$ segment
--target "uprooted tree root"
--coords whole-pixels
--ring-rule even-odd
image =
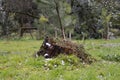
[[[58,56],[60,54],[64,54],[69,55],[73,54],[77,56],[77,57],[81,59],[82,62],[88,63],[92,63],[95,59],[92,58],[91,55],[87,54],[83,46],[84,45],[79,45],[70,41],[66,40],[59,39],[47,38],[49,37],[45,38],[45,40],[44,40],[42,45],[41,45],[40,49],[36,54],[37,56],[41,56],[41,55],[47,58],[50,58]]]

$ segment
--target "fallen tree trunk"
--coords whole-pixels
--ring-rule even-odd
[[[82,62],[89,63],[93,62],[93,58],[91,58],[91,56],[85,52],[85,50],[83,46],[84,45],[79,45],[70,41],[64,40],[60,40],[46,37],[41,46],[39,50],[36,54],[36,56],[44,56],[46,58],[50,58],[58,56],[60,54],[64,54],[69,55],[73,54],[77,56],[77,57],[81,59]]]

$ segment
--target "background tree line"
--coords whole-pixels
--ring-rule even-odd
[[[120,4],[119,6],[120,2],[119,0],[0,0],[0,36],[10,36],[14,34],[15,33],[19,33],[20,36],[20,34],[19,32],[22,27],[36,27],[37,29],[37,37],[38,39],[42,38],[46,35],[52,36],[59,37],[63,36],[64,39],[65,37],[77,39],[88,38],[93,38],[97,39],[99,38],[103,38],[107,39],[112,38],[113,35],[118,36],[120,35]],[[17,36],[19,35],[14,35]]]

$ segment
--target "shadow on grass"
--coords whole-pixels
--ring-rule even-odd
[[[0,51],[0,56],[2,56],[10,54],[12,52],[6,51]]]
[[[105,56],[100,56],[101,58],[105,60],[110,61],[120,62],[120,55],[114,54],[109,54]]]

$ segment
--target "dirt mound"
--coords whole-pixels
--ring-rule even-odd
[[[58,56],[60,54],[64,54],[69,55],[73,54],[77,56],[79,58],[80,58],[82,62],[89,63],[93,62],[93,58],[91,58],[91,56],[85,52],[85,50],[83,46],[84,45],[79,45],[70,41],[66,40],[59,39],[55,39],[46,37],[43,42],[39,50],[36,54],[36,56],[41,56],[41,55],[45,57],[46,58],[50,58]]]

